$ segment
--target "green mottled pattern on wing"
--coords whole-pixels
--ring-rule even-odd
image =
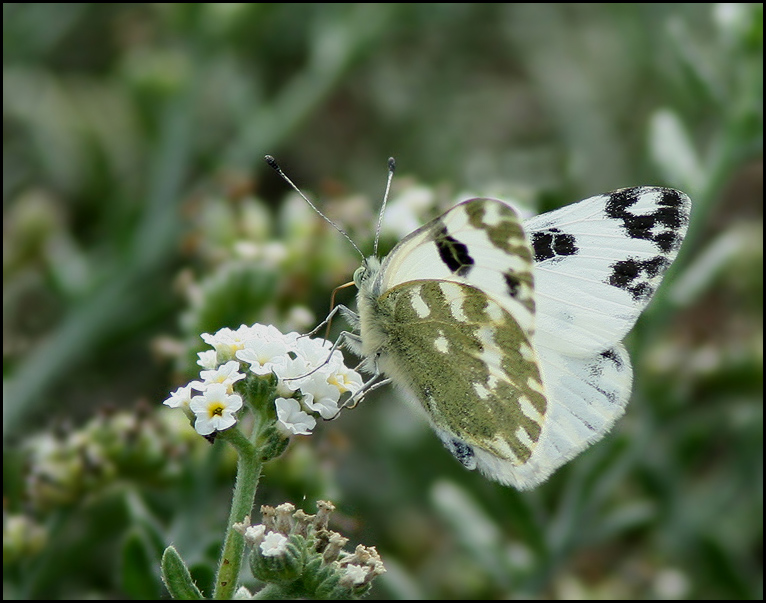
[[[384,353],[400,378],[410,385],[436,425],[468,443],[482,448],[501,458],[522,464],[528,460],[540,436],[546,407],[537,360],[528,335],[508,312],[477,288],[460,283],[430,280],[409,281],[391,289],[378,300],[380,325],[389,337]]]

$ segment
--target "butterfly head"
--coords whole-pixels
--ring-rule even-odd
[[[369,256],[363,260],[362,265],[357,268],[353,276],[353,281],[358,290],[361,290],[369,285],[380,271],[381,265],[380,259],[374,256]]]

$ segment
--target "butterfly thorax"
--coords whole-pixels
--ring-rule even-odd
[[[373,373],[375,369],[375,363],[385,352],[389,337],[386,327],[386,308],[379,303],[381,263],[378,257],[370,256],[364,260],[362,265],[354,272],[354,282],[358,289],[357,300],[357,308],[359,316],[359,334],[361,338],[361,347],[357,352],[366,360],[363,369]]]

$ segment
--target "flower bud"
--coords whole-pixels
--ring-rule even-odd
[[[276,513],[276,531],[286,535],[291,533],[293,525],[293,520],[292,515],[295,511],[295,506],[290,503],[284,503],[276,507],[275,511]]]
[[[265,527],[266,531],[276,531],[276,512],[275,508],[264,504],[261,508],[262,522]]]
[[[279,431],[274,423],[270,423],[266,428],[261,436],[262,442],[260,446],[261,461],[266,462],[280,456],[286,449],[291,440]]]
[[[262,581],[268,583],[289,584],[301,576],[304,564],[302,550],[305,546],[303,539],[294,535],[288,540],[283,536],[275,532],[268,532],[259,546],[254,547],[250,556],[250,565],[253,576]],[[277,536],[282,536],[283,540],[276,544],[270,543],[270,537],[275,540]]]

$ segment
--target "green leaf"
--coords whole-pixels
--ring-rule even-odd
[[[176,550],[173,546],[168,546],[163,554],[161,567],[162,569],[162,578],[165,585],[171,595],[174,599],[197,600],[204,598],[201,592],[194,583],[190,573],[186,565]]]

